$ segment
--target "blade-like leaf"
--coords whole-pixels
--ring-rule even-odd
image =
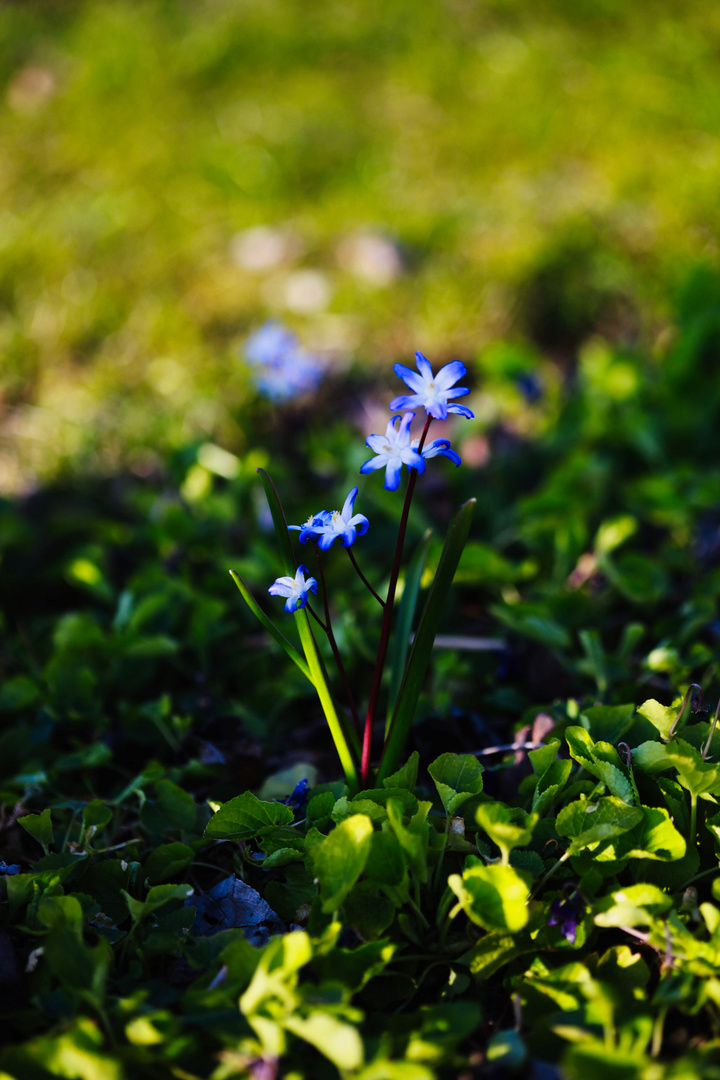
[[[312,681],[308,665],[289,641],[262,610],[253,597],[247,585],[236,571],[230,570],[231,575],[248,607],[275,641],[280,645],[308,680]]]
[[[309,677],[317,693],[352,795],[359,789],[359,781],[357,761],[360,753],[359,740],[350,720],[343,711],[337,709],[333,700],[323,662],[312,632],[307,611],[301,608],[294,615],[309,672]],[[288,575],[294,576],[295,564],[286,521],[277,491],[269,475],[262,469],[258,468],[269,505],[280,549],[284,569]]]
[[[431,531],[428,530],[414,553],[406,571],[402,595],[399,607],[390,661],[390,681],[386,727],[386,736],[389,731],[393,711],[399,692],[410,646],[410,637],[417,604],[422,576],[425,565]]]
[[[404,748],[415,711],[430,658],[435,637],[440,623],[443,607],[468,536],[471,518],[476,502],[474,498],[469,500],[459,508],[449,526],[439,565],[422,614],[396,704],[378,775],[379,783],[397,768]]]
[[[286,575],[294,577],[296,569],[296,564],[288,531],[287,523],[277,490],[269,474],[262,467],[256,470],[260,475],[270,510],[279,546],[284,571]]]

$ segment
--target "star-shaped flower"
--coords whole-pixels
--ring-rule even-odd
[[[367,517],[361,514],[353,515],[353,506],[358,493],[358,487],[354,487],[348,494],[341,511],[333,511],[329,513],[322,527],[318,532],[318,544],[321,550],[328,550],[336,539],[342,538],[344,547],[350,547],[354,542],[357,535],[364,535],[368,528],[369,524]]]
[[[298,526],[292,525],[288,526],[288,530],[293,531],[299,531],[299,539],[301,543],[306,544],[311,540],[318,540],[332,515],[330,511],[323,510],[318,513],[311,515],[304,524]]]
[[[272,595],[286,597],[285,611],[289,613],[295,612],[306,606],[309,592],[317,593],[317,582],[315,578],[305,576],[310,573],[305,565],[299,565],[294,579],[288,576],[279,577],[267,591]]]
[[[396,415],[388,423],[385,435],[373,434],[367,438],[366,443],[377,456],[364,463],[359,471],[364,474],[385,467],[386,469],[385,488],[392,491],[399,487],[401,468],[404,464],[420,473],[425,472],[425,460],[410,444],[409,429],[415,414],[407,411],[402,417],[399,428],[396,428],[396,421],[401,418]]]
[[[472,419],[474,414],[464,406],[449,403],[450,398],[469,394],[469,387],[453,387],[455,383],[466,374],[466,367],[458,360],[445,365],[434,376],[430,363],[422,353],[416,352],[417,373],[397,362],[394,366],[394,371],[414,393],[396,397],[390,404],[390,410],[420,407],[425,408],[427,414],[438,420],[445,420],[449,413],[455,413]]]
[[[421,452],[423,458],[426,459],[438,456],[445,456],[451,460],[456,466],[461,466],[461,459],[457,452],[452,449],[449,440],[445,439],[436,439],[425,446]],[[410,444],[412,449],[418,450],[420,439],[413,439]]]

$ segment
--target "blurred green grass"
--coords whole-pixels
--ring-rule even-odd
[[[642,6],[611,0],[487,0],[391,0],[375,7],[353,0],[239,2],[235,0],[41,0],[3,5],[0,21],[0,488],[10,492],[63,470],[108,471],[207,437],[238,451],[253,445],[252,393],[237,349],[249,331],[270,314],[289,320],[306,343],[352,358],[361,372],[374,372],[420,348],[434,359],[474,359],[503,338],[527,343],[561,361],[592,336],[663,351],[672,296],[693,265],[717,257],[720,101],[720,8],[708,1],[647,0]],[[390,237],[403,254],[404,272],[372,284],[342,253],[360,229]],[[280,228],[290,240],[284,260],[260,273],[241,265],[233,238],[257,225]],[[292,277],[304,268],[319,272],[328,297],[308,306],[290,302]]]

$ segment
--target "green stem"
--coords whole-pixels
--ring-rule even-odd
[[[316,545],[315,550],[319,574],[321,581],[325,614],[325,629],[346,694],[355,727],[359,735],[361,730],[360,718],[356,707],[354,698],[332,627],[328,596],[321,557],[319,549]]]
[[[691,799],[690,835],[691,841],[695,846],[697,843],[697,803],[698,797],[696,793],[692,792],[690,797]]]
[[[409,481],[399,527],[395,553],[383,613],[380,639],[366,716],[361,759],[361,782],[364,788],[368,781],[372,730],[375,718],[382,676],[388,648],[395,595],[399,574],[411,502],[418,474],[416,470],[411,469]],[[417,450],[421,453],[433,417],[428,415]]]

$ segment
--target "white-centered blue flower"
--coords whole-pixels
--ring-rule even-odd
[[[426,459],[438,456],[444,456],[451,460],[457,466],[461,466],[461,459],[457,452],[452,449],[449,440],[445,439],[435,439],[424,447],[421,453],[423,458]],[[413,439],[410,444],[412,448],[417,450],[419,446],[419,439]]]
[[[396,397],[390,404],[390,410],[420,407],[425,408],[427,414],[438,420],[445,420],[450,412],[472,418],[474,414],[466,407],[449,402],[450,398],[462,396],[469,393],[469,388],[452,385],[466,374],[466,366],[457,360],[444,366],[434,376],[430,363],[422,353],[416,352],[417,372],[397,362],[393,367],[396,374],[414,393]]]
[[[299,531],[299,539],[301,543],[306,544],[311,540],[317,540],[322,533],[332,514],[330,511],[323,510],[318,513],[311,515],[306,522],[298,526],[292,525],[288,526],[288,530],[293,531]]]
[[[320,549],[324,551],[329,549],[336,539],[342,538],[344,547],[350,547],[354,542],[357,535],[364,535],[368,528],[369,524],[367,517],[361,514],[353,515],[354,503],[358,493],[358,488],[354,487],[348,494],[341,511],[332,511],[328,516],[319,536],[318,543]]]
[[[409,429],[415,414],[407,411],[402,417],[399,428],[396,428],[396,421],[400,419],[396,414],[388,423],[385,435],[373,434],[367,438],[366,443],[377,456],[364,463],[359,471],[364,474],[382,468],[386,468],[385,488],[392,491],[399,487],[401,470],[403,463],[409,468],[415,468],[419,474],[425,472],[425,462],[422,456],[411,446]]]
[[[295,612],[306,606],[309,592],[317,593],[317,580],[313,577],[306,577],[309,572],[307,566],[299,565],[294,578],[287,576],[279,577],[267,591],[272,595],[286,597],[285,611],[289,613]]]
[[[301,543],[307,543],[311,540],[317,541],[321,550],[328,550],[337,539],[342,539],[344,547],[350,547],[358,535],[362,536],[367,531],[369,524],[367,517],[361,514],[352,515],[354,504],[359,489],[355,487],[349,492],[341,511],[322,511],[312,516],[301,526],[288,526],[289,530],[300,531],[299,539]]]

